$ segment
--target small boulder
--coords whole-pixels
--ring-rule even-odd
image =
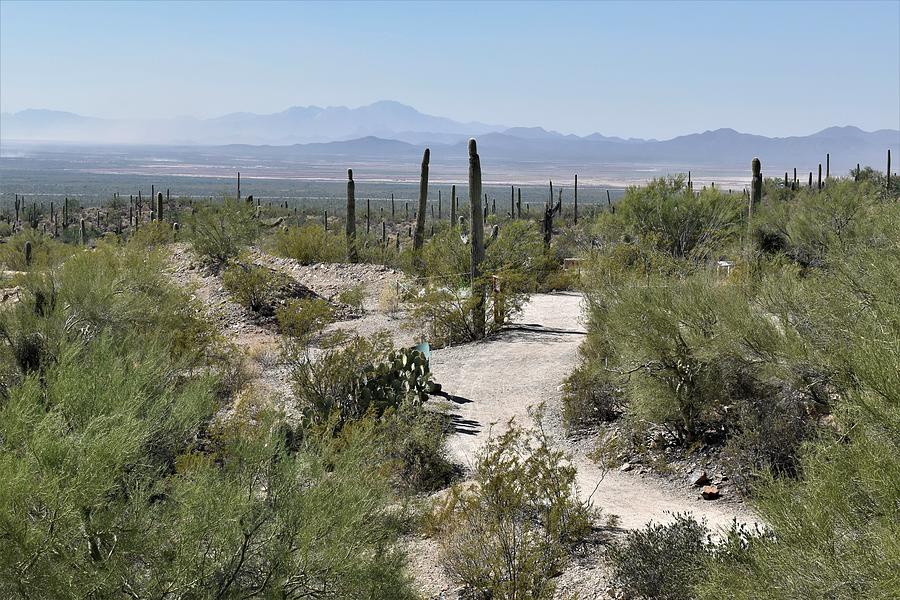
[[[696,471],[690,475],[690,479],[692,486],[697,487],[705,486],[710,483],[710,479],[705,471]]]
[[[701,495],[704,500],[714,500],[720,498],[720,491],[718,487],[713,485],[709,485],[703,487],[701,491]]]
[[[627,472],[632,470],[633,469],[633,465],[629,462],[625,462],[620,466],[619,471],[622,472]]]

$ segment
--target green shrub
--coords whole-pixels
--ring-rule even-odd
[[[414,492],[430,492],[446,487],[457,474],[457,470],[447,457],[444,419],[442,415],[427,411],[421,408],[406,404],[390,410],[381,421],[380,430],[382,435],[385,460],[391,467],[392,476],[396,485],[402,489]]]
[[[211,260],[218,265],[222,265],[237,257],[246,246],[254,241],[258,234],[258,223],[253,214],[253,208],[244,202],[227,200],[221,204],[200,206],[189,220],[189,238],[195,251],[201,256]]]
[[[630,598],[643,598],[647,600],[690,600],[694,599],[693,588],[703,577],[704,563],[711,551],[707,543],[708,530],[704,524],[697,521],[690,515],[674,514],[672,522],[667,524],[651,523],[641,529],[629,531],[622,540],[611,546],[607,553],[607,558],[612,565],[613,581]]]
[[[292,300],[277,308],[275,312],[280,333],[293,338],[307,339],[320,332],[333,320],[334,312],[330,304],[321,298],[313,298],[311,299],[298,299]]]
[[[234,264],[225,271],[222,276],[223,285],[234,297],[239,304],[257,313],[261,313],[267,309],[271,309],[271,298],[275,284],[273,272],[267,268],[254,265],[247,266],[239,264]]]
[[[443,505],[437,507],[434,521],[440,533],[445,562],[453,575],[476,592],[495,598],[551,598],[554,588],[551,578],[559,572],[573,546],[581,541],[590,529],[591,517],[589,509],[577,499],[575,484],[576,471],[562,451],[555,450],[542,432],[529,432],[511,423],[508,432],[489,441],[479,453],[476,461],[473,486],[467,489],[455,488]]]
[[[595,232],[601,237],[610,241],[627,240],[640,240],[676,258],[704,259],[718,253],[723,246],[735,238],[744,214],[744,203],[742,197],[725,194],[716,189],[705,189],[697,195],[688,190],[683,176],[652,180],[646,187],[631,187],[617,204],[615,213],[602,213],[598,218]]]
[[[337,296],[339,302],[348,306],[357,311],[362,311],[366,297],[367,291],[364,285],[360,284],[340,291]]]
[[[222,276],[222,283],[225,288],[235,299],[238,303],[262,317],[271,317],[276,315],[276,309],[288,300],[310,293],[288,275],[279,271],[258,265],[235,262],[228,266]]]
[[[4,244],[0,245],[0,264],[9,270],[16,271],[38,270],[56,266],[72,254],[75,249],[29,228],[23,230],[8,238]],[[24,247],[26,242],[30,242],[32,246],[32,260],[30,265],[26,265]]]
[[[295,365],[291,378],[306,422],[325,423],[336,418],[338,426],[360,419],[368,414],[379,417],[389,409],[409,404],[420,405],[432,388],[430,370],[423,354],[413,349],[393,350],[387,335],[378,335],[371,338],[356,336],[327,346],[314,358],[307,349],[291,357]]]
[[[291,227],[277,232],[269,242],[271,251],[277,255],[293,259],[305,265],[309,264],[329,262],[340,262],[346,260],[346,243],[343,235],[332,231],[327,231],[320,225],[309,224],[298,227]]]
[[[621,415],[624,407],[621,391],[615,385],[611,376],[599,364],[581,364],[565,379],[563,399],[563,419],[567,428],[574,430],[590,427],[602,422],[613,421]]]
[[[3,377],[0,428],[0,597],[312,597],[326,590],[336,598],[414,598],[397,542],[399,533],[383,440],[375,423],[365,418],[336,431],[311,428],[294,433],[278,414],[244,402],[233,417],[223,415],[223,369],[214,353],[216,341],[196,304],[167,282],[160,255],[132,243],[122,246],[101,242],[94,252],[77,252],[53,270],[31,272],[23,282],[23,300],[0,313],[0,365]]]

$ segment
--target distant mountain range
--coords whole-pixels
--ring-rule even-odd
[[[381,101],[358,108],[338,107],[296,106],[273,114],[235,113],[208,119],[185,117],[169,119],[100,119],[67,112],[29,109],[16,113],[0,113],[0,137],[7,139],[72,142],[183,145],[268,144],[284,145],[302,143],[339,141],[371,136],[414,142],[424,141],[453,142],[468,136],[503,130],[503,126],[494,126],[481,123],[461,123],[447,118],[423,114],[410,106],[392,101]]]
[[[887,148],[900,154],[900,130],[864,131],[853,126],[830,127],[812,135],[774,138],[737,132],[732,129],[720,129],[663,140],[609,137],[596,133],[586,136],[567,135],[537,127],[506,127],[475,122],[463,123],[442,117],[424,114],[409,106],[394,101],[383,101],[357,108],[337,107],[295,107],[273,114],[235,113],[211,119],[182,118],[151,120],[120,120],[92,118],[61,111],[33,110],[0,114],[0,137],[7,144],[14,141],[71,142],[95,144],[127,144],[185,146],[227,156],[290,159],[351,159],[414,160],[426,145],[432,147],[432,161],[456,161],[465,156],[465,139],[477,135],[481,154],[493,160],[524,165],[530,163],[566,163],[575,165],[630,164],[666,164],[729,167],[745,167],[753,155],[763,157],[764,164],[805,167],[824,161],[825,153],[831,153],[832,169],[842,174],[859,163],[883,167]]]

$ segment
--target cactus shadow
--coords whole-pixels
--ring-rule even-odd
[[[453,433],[473,436],[478,434],[481,428],[481,424],[477,421],[472,419],[467,419],[454,414],[449,416],[449,430]]]
[[[443,391],[431,393],[431,395],[443,398],[447,400],[456,404],[467,404],[473,402],[472,400],[463,397],[448,393]]]

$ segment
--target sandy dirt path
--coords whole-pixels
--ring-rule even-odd
[[[513,327],[486,341],[433,351],[431,366],[436,379],[450,397],[447,407],[455,428],[448,445],[453,459],[470,467],[478,450],[491,435],[503,433],[510,418],[523,425],[533,424],[527,409],[545,402],[548,422],[559,421],[562,382],[578,362],[577,349],[585,335],[581,294],[534,294]],[[605,472],[585,456],[576,453],[572,458],[578,470],[579,493],[608,514],[618,515],[620,528],[638,528],[651,521],[669,521],[672,513],[688,512],[705,519],[711,527],[728,526],[735,517],[742,522],[754,521],[752,514],[740,505],[700,499],[687,485],[683,490],[650,478],[642,478],[633,473]],[[560,426],[547,428],[563,444]]]

